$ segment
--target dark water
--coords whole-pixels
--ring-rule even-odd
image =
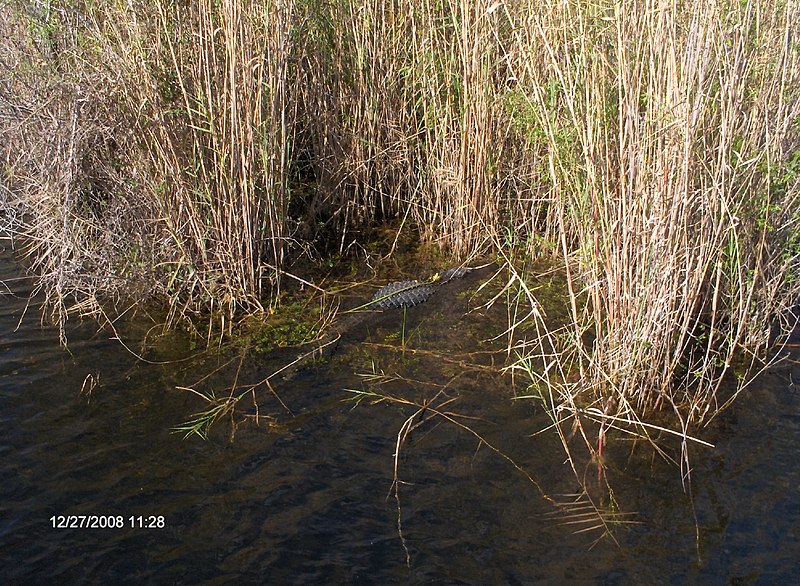
[[[643,450],[618,443],[609,465],[618,504],[639,523],[616,529],[617,544],[593,531],[576,535],[525,476],[462,428],[430,418],[410,433],[399,457],[401,518],[405,547],[398,534],[398,504],[391,492],[396,436],[415,408],[387,402],[354,406],[345,389],[374,389],[415,402],[455,400],[442,408],[474,419],[459,419],[516,462],[558,500],[577,486],[554,435],[530,435],[545,424],[532,405],[510,401],[509,382],[470,365],[490,362],[488,355],[475,355],[432,372],[424,353],[384,353],[370,344],[338,354],[328,365],[304,368],[273,386],[292,413],[287,412],[263,386],[257,391],[260,413],[273,416],[272,425],[241,423],[231,441],[231,425],[218,424],[207,441],[171,434],[170,429],[204,406],[196,396],[175,389],[199,379],[213,365],[207,360],[158,365],[141,362],[89,323],[70,326],[70,352],[60,349],[56,331],[40,327],[35,306],[17,330],[27,290],[7,250],[0,255],[0,276],[18,296],[0,296],[0,467],[0,583],[314,584],[564,584],[772,584],[797,583],[800,578],[800,402],[795,382],[800,380],[800,365],[791,361],[770,370],[712,430],[715,450],[693,451],[693,509],[676,469]],[[467,325],[416,330],[408,347],[454,349]],[[54,528],[50,518],[69,515],[115,516],[122,528]],[[240,381],[256,381],[273,367],[266,358],[252,358],[241,368]],[[390,339],[397,326],[389,319],[372,327],[367,341]],[[406,378],[379,386],[356,374],[382,370]],[[224,392],[231,369],[204,383]],[[100,381],[90,397],[79,394],[87,374]],[[409,312],[409,331],[428,314]]]

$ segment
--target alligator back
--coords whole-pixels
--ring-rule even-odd
[[[445,284],[452,280],[461,278],[473,269],[468,267],[455,267],[447,270],[443,273],[440,280],[440,284]]]
[[[378,290],[374,296],[368,307],[371,309],[391,309],[414,306],[427,301],[436,290],[434,284],[412,280],[391,283]]]

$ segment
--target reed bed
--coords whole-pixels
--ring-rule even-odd
[[[650,438],[646,417],[669,413],[659,427],[686,440],[739,392],[720,393],[724,379],[738,375],[740,391],[779,334],[794,324],[800,257],[800,59],[797,1],[608,0],[395,2],[202,0],[197,2],[33,2],[15,0],[2,7],[2,91],[3,208],[24,240],[57,319],[63,322],[70,308],[97,313],[116,297],[153,296],[168,301],[176,317],[208,312],[230,323],[238,314],[278,302],[292,257],[350,251],[363,226],[392,219],[457,258],[491,251],[507,262],[517,309],[509,327],[510,349],[558,426],[595,420],[600,429],[585,443],[598,456],[607,430],[616,426]],[[569,324],[556,326],[540,313],[534,276],[524,272],[531,258],[551,256],[566,274]]]
[[[744,2],[736,4],[699,2],[674,3],[653,2],[561,3],[517,30],[526,58],[517,60],[517,78],[531,89],[528,95],[547,143],[551,216],[567,275],[573,320],[564,337],[523,347],[518,365],[551,392],[547,403],[558,419],[595,420],[601,427],[591,451],[601,453],[604,434],[609,428],[621,428],[648,438],[658,433],[641,419],[659,410],[673,415],[665,427],[683,438],[683,459],[693,429],[711,419],[750,381],[782,323],[784,333],[796,323],[798,252],[798,135],[800,56],[796,42],[797,3]],[[533,356],[554,368],[543,371],[531,368]],[[731,377],[735,391],[721,394],[722,383]]]
[[[168,301],[173,316],[191,316],[202,309],[229,318],[241,310],[258,310],[278,298],[290,223],[287,215],[294,109],[289,100],[290,5],[231,1],[182,4],[158,1],[150,3],[15,2],[4,9],[5,52],[13,57],[4,91],[4,179],[17,195],[3,203],[23,220],[17,224],[58,322],[62,324],[71,310],[99,315],[111,297],[153,296]]]

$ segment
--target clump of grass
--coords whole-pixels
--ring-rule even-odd
[[[19,221],[14,229],[26,238],[29,256],[60,324],[71,310],[99,314],[115,296],[154,296],[171,303],[173,316],[194,315],[199,309],[231,317],[239,311],[257,309],[278,298],[289,225],[287,218],[293,111],[287,102],[291,84],[288,71],[290,6],[249,2],[203,2],[184,5],[159,1],[143,4],[54,2],[41,5],[18,1],[2,17],[4,52],[13,56],[11,75],[3,91],[9,110],[4,115],[4,181],[13,188],[14,197],[4,198],[4,207],[15,210]]]
[[[202,394],[191,389],[185,389],[196,393],[202,397],[209,405],[209,407],[192,415],[192,418],[178,425],[173,428],[173,433],[183,433],[185,438],[195,435],[207,441],[209,431],[214,423],[226,417],[230,417],[232,425],[235,429],[232,418],[237,404],[243,395],[240,396],[218,397],[212,393]]]
[[[556,234],[567,277],[572,333],[564,340],[550,334],[517,348],[523,358],[516,365],[550,390],[546,403],[559,425],[588,416],[600,423],[598,437],[587,441],[594,453],[601,452],[605,434],[611,427],[622,427],[650,438],[645,422],[656,410],[673,414],[673,430],[683,439],[684,464],[693,429],[708,422],[745,387],[777,332],[790,330],[797,318],[790,310],[800,292],[795,276],[800,266],[797,163],[800,141],[797,122],[800,116],[800,52],[792,40],[797,33],[797,5],[750,1],[734,4],[693,2],[677,7],[656,2],[564,3],[517,29],[520,51],[515,63],[518,80],[547,148],[552,234]],[[734,392],[720,392],[735,365],[747,372]],[[546,366],[544,372],[529,368],[533,359]],[[517,284],[537,303],[520,275]]]
[[[500,229],[506,208],[515,208],[527,177],[518,177],[505,161],[519,146],[505,129],[504,114],[495,103],[505,91],[502,43],[511,40],[511,24],[501,11],[485,2],[403,3],[383,1],[366,3],[304,4],[306,48],[302,102],[307,113],[300,131],[314,156],[307,171],[316,179],[317,191],[309,201],[309,212],[317,221],[336,226],[340,251],[347,247],[347,230],[371,220],[400,217],[414,224],[421,235],[456,256],[465,257],[488,245],[487,234]],[[531,209],[526,201],[520,209]]]

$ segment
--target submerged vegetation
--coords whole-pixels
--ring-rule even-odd
[[[165,1],[13,0],[0,7],[2,192],[0,198],[1,221],[23,244],[57,324],[73,313],[112,316],[115,304],[156,299],[169,305],[171,320],[212,316],[224,331],[238,317],[278,305],[289,286],[319,286],[318,279],[293,268],[300,258],[319,263],[332,254],[357,258],[363,250],[359,235],[365,227],[389,220],[456,259],[493,254],[506,269],[510,370],[525,376],[567,445],[566,434],[576,426],[599,463],[607,431],[620,428],[649,439],[659,430],[679,435],[685,449],[693,434],[743,389],[775,341],[796,323],[793,308],[800,291],[800,5],[792,0],[532,2],[458,1],[435,2],[279,0]],[[565,319],[553,324],[540,308],[534,260],[548,257],[565,276]],[[311,338],[317,331],[287,332],[280,323],[261,339],[264,347]],[[721,383],[735,375],[738,390],[722,394]]]

